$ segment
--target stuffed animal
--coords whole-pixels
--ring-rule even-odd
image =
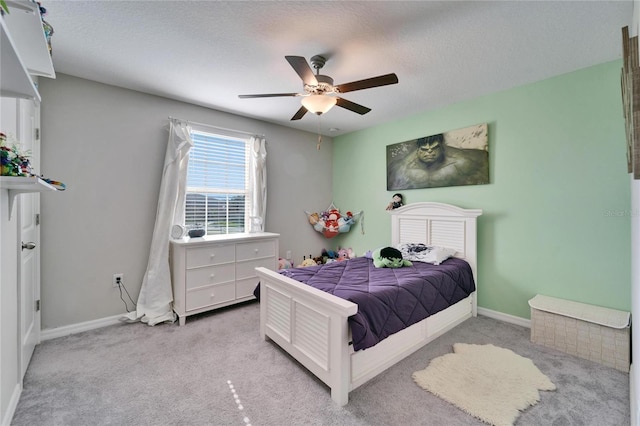
[[[317,212],[315,212],[308,215],[309,221],[311,225],[315,225],[320,220],[319,216]]]
[[[320,265],[324,263],[324,258],[321,256],[317,256],[312,259],[317,263],[315,264]]]
[[[357,257],[355,253],[352,248],[342,248],[338,247],[338,255],[340,256],[341,249],[342,250],[347,253],[342,253],[343,257],[346,257],[346,259],[352,259],[356,257]]]
[[[332,250],[330,250],[322,249],[321,255],[325,258],[325,263],[328,263],[327,260],[332,260],[330,259],[336,260],[338,256],[338,253]]]
[[[316,212],[312,213],[308,213],[309,223],[313,226],[316,231],[321,232],[322,232],[325,226],[325,224],[324,220],[320,218],[320,215]]]
[[[397,193],[393,195],[392,200],[388,205],[385,210],[392,210],[403,206],[403,198],[402,194],[398,193]]]
[[[341,233],[349,232],[351,226],[354,222],[353,216],[352,216],[351,212],[347,212],[347,216],[343,216],[338,219],[337,221],[338,231]]]
[[[340,249],[339,248],[338,253],[337,261],[344,261],[349,259],[348,255],[348,251],[345,249]]]
[[[303,258],[303,259],[302,263],[298,265],[298,267],[302,267],[315,266],[317,265],[315,261],[311,258]]]
[[[279,262],[278,269],[280,270],[284,269],[288,269],[292,268],[292,265],[290,261],[286,259],[282,258],[279,258]]]
[[[391,247],[386,247],[375,250],[372,254],[373,262],[375,267],[380,268],[384,267],[391,268],[398,268],[404,266],[412,266],[411,262],[403,259],[402,254],[398,249]]]

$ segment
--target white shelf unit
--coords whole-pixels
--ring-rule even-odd
[[[46,182],[42,179],[37,177],[24,177],[4,176],[0,176],[0,189],[9,189],[9,200],[8,204],[9,212],[9,218],[11,219],[15,197],[22,193],[28,193],[50,191],[58,191],[55,187]]]
[[[0,215],[2,231],[2,259],[0,266],[3,283],[0,295],[2,309],[0,335],[2,346],[0,380],[0,416],[2,424],[10,424],[23,387],[23,376],[33,350],[34,339],[38,340],[40,325],[40,313],[31,311],[40,295],[40,255],[29,256],[29,271],[22,272],[20,243],[22,234],[22,220],[11,220],[16,198],[19,194],[55,191],[55,187],[36,177],[0,176],[1,209],[5,209],[4,202],[6,192],[8,203],[8,221],[5,214]],[[39,6],[35,2],[27,0],[6,0],[9,11],[0,17],[0,97],[25,100],[18,102],[4,102],[0,114],[3,127],[0,131],[17,130],[29,134],[39,127],[39,116],[37,112],[41,99],[36,82],[37,77],[56,78],[45,35]],[[31,276],[28,286],[22,281],[22,276]],[[31,118],[23,124],[19,121],[22,115]],[[28,111],[22,111],[22,106],[29,104]],[[39,230],[35,237],[34,241],[39,241]]]
[[[26,0],[6,0],[10,13],[0,17],[0,96],[8,97],[34,99],[40,103],[41,99],[32,76],[55,78],[55,73],[43,28],[39,7],[36,3]]]

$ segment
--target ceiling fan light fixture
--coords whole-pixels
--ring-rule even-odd
[[[337,98],[333,96],[321,95],[310,95],[303,98],[301,102],[304,107],[309,111],[318,115],[324,114],[332,108],[337,102]]]

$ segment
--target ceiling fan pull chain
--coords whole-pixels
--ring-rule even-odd
[[[319,115],[318,118],[318,137],[317,150],[320,150],[320,146],[322,142],[321,127],[321,115]]]

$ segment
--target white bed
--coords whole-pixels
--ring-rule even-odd
[[[407,205],[391,211],[392,246],[403,243],[422,243],[453,248],[457,250],[455,257],[464,259],[470,264],[476,284],[476,291],[467,298],[428,318],[386,338],[376,345],[365,350],[354,351],[351,344],[347,318],[356,313],[358,308],[356,304],[329,294],[265,268],[256,268],[260,281],[260,334],[265,339],[269,338],[292,356],[331,388],[331,398],[340,405],[346,405],[351,391],[470,317],[476,316],[477,306],[476,218],[483,213],[477,209],[463,209],[453,205],[429,202],[421,202]]]

